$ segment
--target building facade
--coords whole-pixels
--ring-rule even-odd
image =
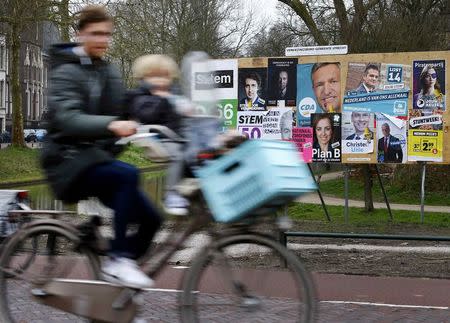
[[[21,87],[22,103],[22,111],[24,123],[24,129],[30,128],[34,129],[42,127],[41,121],[47,110],[47,96],[48,84],[47,80],[49,67],[49,62],[48,49],[51,44],[57,42],[59,38],[59,34],[58,30],[54,25],[45,22],[29,26],[22,34],[21,39],[19,78]],[[0,132],[8,131],[11,132],[12,122],[12,97],[11,92],[9,66],[10,62],[6,35],[0,33]]]

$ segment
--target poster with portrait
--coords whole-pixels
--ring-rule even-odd
[[[352,62],[348,64],[348,69],[346,85],[343,106],[343,111],[352,112],[352,111],[385,113],[391,115],[406,116],[408,112],[408,106],[409,86],[411,78],[411,65],[379,63],[354,63]]]
[[[421,109],[423,115],[429,115],[435,110],[446,111],[445,96],[445,60],[423,60],[421,61],[413,61],[413,109]]]
[[[292,140],[292,129],[294,121],[294,116],[293,109],[285,107],[286,108],[271,108],[266,112],[264,114],[262,121],[262,139],[277,140]]]
[[[265,111],[267,104],[267,68],[239,68],[238,73],[239,78],[238,95],[238,111]]]
[[[401,116],[394,116],[381,113],[376,114],[377,125],[376,129],[377,145],[377,161],[380,163],[403,163],[407,161],[407,117]]]
[[[341,78],[340,63],[336,62],[320,62],[322,63],[299,64],[297,68],[297,126],[311,126],[311,114],[316,113],[329,113],[341,111]]]
[[[296,107],[297,76],[297,66],[298,58],[268,58],[268,93],[267,106],[272,107]]]
[[[192,100],[204,108],[208,107],[212,108],[210,104],[215,104],[218,114],[223,121],[223,130],[236,128],[237,114],[237,107],[238,69],[238,59],[219,59],[217,60],[208,60],[207,63],[203,62],[197,62],[192,64],[192,70],[194,82],[190,83],[192,88],[191,93]]]
[[[304,162],[308,163],[312,162],[312,158],[313,136],[313,129],[310,127],[294,127],[292,130],[292,139],[301,155]]]
[[[311,119],[313,131],[313,151],[312,162],[341,162],[341,113],[316,113],[311,115]]]
[[[342,154],[370,154],[374,152],[375,142],[375,135],[376,121],[374,113],[353,111],[355,112],[342,112]]]

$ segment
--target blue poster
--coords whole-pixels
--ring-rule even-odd
[[[343,104],[343,111],[351,112],[355,111],[371,113],[383,113],[396,116],[406,116],[408,112],[409,85],[411,78],[411,66],[398,64],[372,63],[349,63],[348,70],[346,88]]]

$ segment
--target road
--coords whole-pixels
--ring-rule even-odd
[[[377,277],[344,275],[326,274],[313,274],[319,302],[317,322],[450,322],[450,280]],[[177,305],[178,287],[183,273],[186,268],[182,266],[169,267],[157,278],[155,287],[143,293],[143,304],[140,316],[150,322],[175,322],[179,319]],[[27,292],[20,284],[16,284],[10,290],[16,309],[22,313],[22,322],[83,322],[75,317],[35,304],[27,305]],[[270,270],[264,270],[265,278],[275,283],[271,285],[271,296],[284,297],[288,296],[289,289],[283,282],[283,272]],[[236,321],[232,313],[227,313],[225,307],[221,305],[216,307],[208,316],[208,322],[231,322]],[[221,289],[214,279],[210,279],[207,283],[207,287],[210,293],[205,296],[210,303],[221,302]],[[281,317],[284,313],[272,313],[260,312],[254,320],[261,322],[287,322],[290,320]],[[282,309],[286,299],[274,298],[270,303],[273,308]]]

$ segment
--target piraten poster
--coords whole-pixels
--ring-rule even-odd
[[[427,60],[425,61],[413,61],[413,109],[418,109],[422,110],[422,115],[432,115],[434,110],[446,111],[445,98],[445,60]]]

